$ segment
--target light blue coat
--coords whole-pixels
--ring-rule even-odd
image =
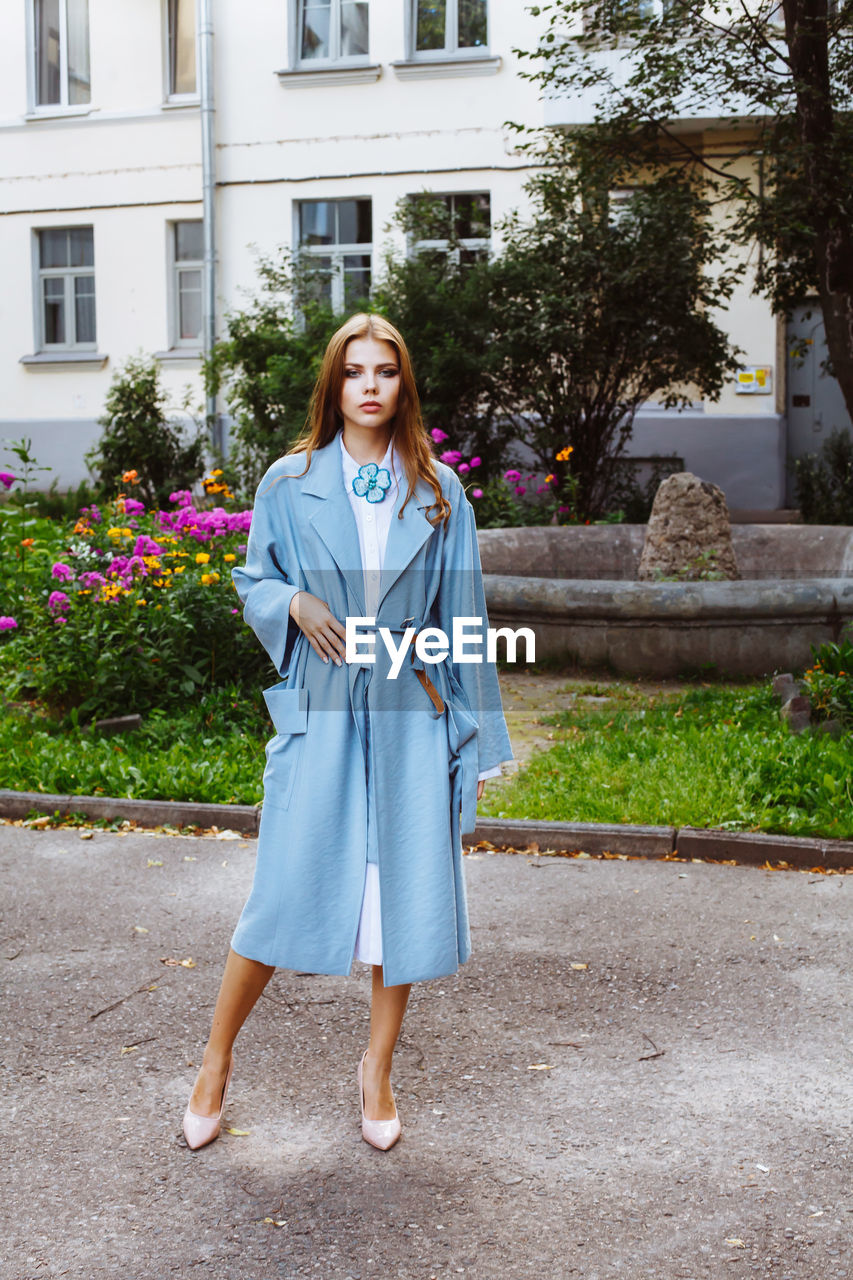
[[[232,570],[247,622],[257,634],[284,681],[264,693],[277,734],[268,744],[254,885],[231,942],[236,953],[275,966],[320,973],[349,974],[353,962],[367,860],[379,863],[384,981],[387,986],[452,974],[471,952],[460,837],[475,829],[477,774],[513,757],[495,667],[487,663],[423,663],[407,656],[396,679],[385,678],[392,661],[377,631],[374,664],[323,662],[288,613],[293,594],[304,589],[324,600],[339,621],[365,614],[363,576],[356,523],[342,480],[339,438],[314,453],[304,478],[305,453],[279,458],[258,486],[244,567]],[[473,510],[454,471],[437,461],[440,484],[453,509],[447,525],[432,526],[423,513],[435,496],[422,479],[398,520],[408,485],[401,482],[386,545],[375,625],[391,627],[397,646],[406,627],[440,626],[451,638],[454,616],[481,617],[483,635],[488,624]],[[414,672],[423,666],[446,705],[440,714]]]

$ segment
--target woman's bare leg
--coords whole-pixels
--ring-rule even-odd
[[[372,994],[369,1044],[363,1070],[363,1081],[365,1100],[365,1115],[369,1120],[391,1120],[396,1112],[390,1082],[390,1074],[393,1054],[403,1021],[411,986],[407,984],[384,987],[382,965],[373,965],[372,970]]]
[[[212,1027],[190,1102],[190,1108],[198,1116],[215,1116],[219,1110],[225,1078],[231,1058],[233,1045],[239,1031],[274,971],[273,967],[240,956],[230,948],[213,1016]]]

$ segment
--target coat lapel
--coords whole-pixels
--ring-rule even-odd
[[[345,578],[354,598],[364,613],[364,586],[357,524],[343,483],[340,450],[339,432],[329,444],[313,451],[310,471],[302,483],[302,491],[321,500],[309,518],[311,525],[328,549]],[[433,527],[423,513],[433,500],[432,488],[419,478],[415,490],[400,519],[397,514],[405,499],[408,484],[402,476],[392,515],[383,564],[379,605],[431,534]]]

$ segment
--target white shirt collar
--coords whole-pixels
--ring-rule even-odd
[[[342,430],[339,430],[339,438],[344,472],[348,489],[352,480],[357,474],[361,465],[351,456],[344,443]],[[392,437],[381,461],[378,465],[387,469],[392,478],[392,485],[398,477],[398,471],[394,464],[400,459],[394,446]]]

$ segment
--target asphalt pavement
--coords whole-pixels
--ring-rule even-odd
[[[229,939],[251,881],[254,841],[1,827],[3,1232],[0,1271],[4,1280],[199,1277],[233,1280],[412,1278],[644,1280],[848,1280],[853,1272],[851,953],[853,876],[664,861],[568,859],[480,852],[466,858],[474,954],[457,976],[415,986],[395,1062],[394,1085],[404,1136],[389,1153],[361,1141],[355,1071],[366,1040],[370,970],[357,963],[350,978],[277,972],[238,1040],[223,1137],[197,1153],[186,1149],[179,1127],[207,1029]]]

